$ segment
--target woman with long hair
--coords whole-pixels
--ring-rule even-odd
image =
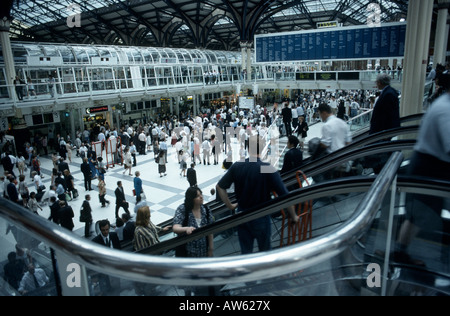
[[[203,203],[203,198],[202,191],[197,187],[189,187],[186,192],[184,204],[180,205],[176,211],[173,222],[173,231],[177,234],[181,235],[184,234],[191,235],[195,230],[213,223],[213,218],[208,208]],[[205,238],[201,238],[197,240],[187,243],[183,252],[177,253],[177,256],[195,257],[212,257],[214,248],[213,235],[209,235]]]
[[[159,243],[159,238],[158,233],[161,231],[168,231],[169,227],[162,228],[153,224],[150,219],[151,217],[150,210],[149,206],[144,206],[139,208],[136,216],[136,228],[134,234],[133,245],[135,252],[149,247],[155,244]]]

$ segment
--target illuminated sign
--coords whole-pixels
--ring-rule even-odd
[[[109,111],[109,110],[108,106],[100,106],[102,107],[98,107],[88,108],[86,110],[86,114],[96,113],[100,112],[104,112]]]

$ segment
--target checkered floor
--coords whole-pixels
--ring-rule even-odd
[[[94,222],[107,218],[111,223],[115,223],[115,196],[114,192],[117,187],[117,181],[122,181],[126,196],[126,200],[129,202],[131,215],[134,215],[134,210],[136,199],[133,195],[132,191],[134,187],[133,182],[135,170],[140,172],[144,191],[151,210],[152,221],[156,224],[169,220],[173,217],[178,206],[184,202],[185,191],[189,186],[187,179],[181,176],[175,148],[169,147],[168,154],[167,173],[166,177],[161,178],[158,172],[158,166],[155,162],[153,152],[149,152],[145,155],[136,155],[137,166],[132,168],[132,176],[128,176],[128,170],[124,176],[124,168],[119,165],[109,169],[105,175],[105,181],[107,189],[106,199],[111,203],[102,209],[98,196],[98,180],[92,180],[92,192],[85,191],[83,176],[80,169],[82,160],[73,153],[71,164],[68,160],[71,173],[75,179],[75,186],[80,196],[76,199],[69,202],[75,213],[74,222],[75,226],[74,231],[80,235],[84,235],[84,223],[79,222],[79,213],[86,194],[90,194]],[[211,165],[206,166],[202,164],[195,167],[199,185],[204,195],[205,203],[216,197],[211,196],[210,191],[217,183],[224,174],[221,163],[217,165],[213,165],[213,157],[211,157]],[[42,180],[47,189],[50,187],[52,165],[51,156],[40,156],[41,171],[44,176]],[[28,170],[25,173],[26,179],[30,192],[36,191]],[[43,211],[39,211],[39,215],[48,218],[50,214],[50,209],[46,203],[42,203]],[[18,169],[13,169],[17,177],[19,173]],[[222,154],[220,158],[222,162],[226,157]],[[124,210],[120,209],[119,214],[123,214]],[[236,141],[233,147],[237,145]]]

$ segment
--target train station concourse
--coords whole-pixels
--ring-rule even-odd
[[[338,0],[273,1],[97,0],[5,1],[0,8],[0,296],[172,296],[185,303],[187,297],[232,297],[237,301],[244,296],[450,296],[450,119],[449,0],[351,1]],[[174,311],[188,309],[188,305],[173,304]]]

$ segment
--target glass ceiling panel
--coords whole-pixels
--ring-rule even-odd
[[[59,0],[55,1],[43,0],[28,0],[26,1],[14,2],[13,11],[13,15],[21,20],[25,24],[32,26],[56,21],[60,19],[66,19],[67,17],[79,12],[88,11],[113,5],[121,2],[121,0],[91,0],[87,1],[83,0]]]

